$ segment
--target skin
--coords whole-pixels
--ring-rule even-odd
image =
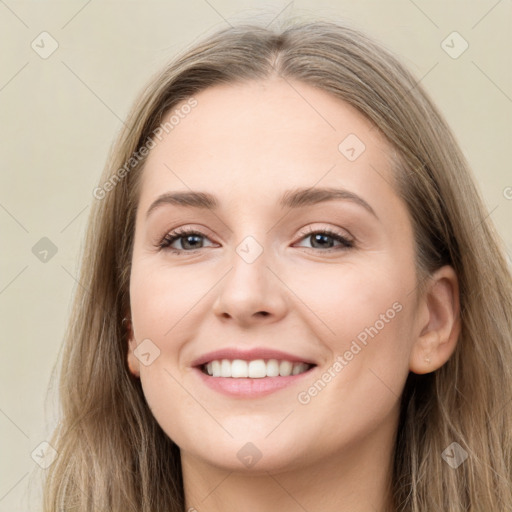
[[[229,512],[250,509],[256,511],[383,511],[390,500],[389,485],[400,398],[409,371],[426,374],[444,365],[454,350],[460,327],[457,278],[450,266],[439,269],[432,277],[423,296],[418,295],[413,232],[407,208],[394,189],[387,142],[368,120],[347,104],[309,85],[274,78],[263,81],[215,86],[196,95],[198,104],[150,153],[142,177],[136,223],[130,287],[132,331],[128,357],[129,370],[141,379],[146,399],[158,423],[181,449],[187,509]],[[298,383],[261,398],[251,399],[230,398],[206,387],[191,366],[192,361],[206,352],[231,346],[277,348],[315,361],[318,365]],[[354,356],[309,403],[299,403],[298,394],[308,390],[344,354],[357,336],[398,303],[402,309]],[[355,202],[337,199],[291,210],[279,207],[278,201],[283,191],[298,187],[332,187],[346,189],[368,202],[376,216]],[[214,194],[220,204],[217,211],[167,204],[157,207],[146,217],[149,207],[162,193],[194,190]],[[157,246],[168,232],[180,227],[191,227],[204,233],[196,249],[186,253],[186,238],[173,242],[180,255]],[[321,246],[302,228],[329,229],[354,241],[354,247],[344,248],[331,237]],[[355,134],[367,147],[355,161],[349,161],[337,148],[348,134]],[[235,250],[247,236],[252,236],[264,250],[254,262],[248,263]],[[161,354],[147,367],[132,352],[146,338],[159,348]],[[246,467],[236,455],[250,441],[262,456],[253,467]]]

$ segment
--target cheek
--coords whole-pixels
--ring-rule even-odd
[[[317,411],[330,411],[334,428],[339,414],[359,410],[362,401],[365,405],[366,414],[361,414],[359,427],[363,428],[364,421],[371,421],[371,417],[385,416],[395,406],[408,374],[409,355],[413,339],[414,305],[415,270],[412,258],[400,260],[383,255],[372,259],[372,265],[360,260],[351,264],[337,266],[331,265],[317,268],[314,273],[302,272],[296,276],[292,286],[298,296],[304,297],[313,319],[315,334],[331,355],[331,360],[326,362],[327,371],[311,380],[302,388],[303,394],[297,397],[299,404],[310,404]],[[331,417],[326,417],[325,422],[331,422]]]
[[[334,446],[347,439],[354,441],[362,438],[397,413],[401,394],[409,371],[408,367],[411,324],[413,316],[412,304],[406,293],[398,288],[384,287],[373,289],[373,293],[362,293],[361,289],[353,289],[348,286],[337,294],[337,317],[333,315],[330,325],[336,334],[322,339],[332,354],[332,360],[325,365],[324,371],[305,382],[296,396],[298,417],[302,417],[305,424],[309,425],[312,417],[322,425],[322,443],[326,446]]]
[[[172,336],[174,327],[179,327],[181,331],[186,323],[182,322],[195,304],[205,297],[214,282],[211,272],[209,277],[201,272],[192,272],[192,266],[185,268],[170,268],[164,264],[140,260],[134,262],[130,285],[130,299],[135,335],[137,340],[149,337],[164,340]]]
[[[366,329],[376,324],[379,331],[396,329],[404,316],[396,322],[398,308],[402,310],[409,299],[407,295],[414,287],[414,270],[407,271],[407,267],[398,267],[387,262],[385,258],[375,258],[370,264],[360,261],[336,265],[318,265],[310,271],[298,270],[290,272],[285,278],[296,295],[307,306],[310,316],[319,327],[314,330],[337,349],[343,349],[347,341],[359,337],[364,340]]]
[[[321,436],[315,442],[315,447],[328,453],[349,443],[354,445],[384,429],[395,430],[394,420],[398,417],[400,398],[408,373],[408,345],[411,315],[410,305],[406,301],[407,295],[397,295],[384,289],[381,294],[375,293],[369,301],[364,304],[352,298],[352,304],[346,308],[340,304],[338,321],[334,324],[336,335],[329,344],[333,357],[318,374],[305,381],[295,398],[295,420],[306,430],[314,431],[317,424],[321,425]],[[352,317],[346,312],[353,312]]]
[[[183,385],[185,374],[178,364],[181,347],[191,335],[190,331],[192,327],[189,320],[192,307],[206,291],[196,279],[189,279],[189,274],[176,268],[170,269],[143,257],[134,259],[130,281],[130,300],[135,338],[138,344],[148,339],[158,348],[150,350],[151,354],[150,364],[140,364],[140,379],[146,400],[154,417],[167,434],[181,445],[183,441],[183,432],[188,432],[187,437],[201,436],[200,432],[194,432],[198,424],[197,417],[202,416],[197,404]]]

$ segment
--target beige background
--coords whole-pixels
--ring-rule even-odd
[[[99,0],[55,2],[0,0],[0,30],[3,48],[0,55],[0,138],[2,145],[0,199],[1,254],[0,261],[0,305],[2,332],[0,367],[0,511],[38,510],[37,481],[39,468],[30,455],[48,436],[54,423],[54,400],[51,394],[45,408],[45,396],[53,364],[57,358],[74,289],[80,246],[92,197],[110,145],[135,96],[147,79],[177,52],[205,34],[238,21],[314,17],[347,22],[370,33],[398,54],[422,82],[444,113],[471,164],[492,217],[506,243],[509,256],[512,252],[512,179],[510,150],[512,141],[512,61],[512,4],[509,0],[453,1],[400,0],[392,1],[269,1],[199,0],[156,2]],[[469,48],[455,60],[441,48],[442,41],[455,30],[469,43]],[[45,263],[39,260],[31,250],[42,237],[48,237],[59,251]],[[50,36],[39,36],[45,30],[59,44],[57,50],[45,60],[39,55],[52,49]],[[27,490],[32,480],[36,491],[30,499]]]

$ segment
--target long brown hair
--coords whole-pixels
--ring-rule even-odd
[[[246,24],[218,32],[182,54],[152,80],[134,106],[113,149],[103,175],[89,223],[78,286],[64,346],[59,383],[61,418],[51,442],[59,456],[47,471],[44,493],[44,511],[176,512],[185,509],[179,451],[156,422],[144,398],[139,380],[131,376],[127,367],[126,315],[129,311],[129,278],[138,194],[137,182],[146,161],[140,149],[149,143],[167,112],[211,85],[261,79],[274,75],[312,85],[354,106],[376,126],[393,146],[397,191],[406,202],[413,222],[417,249],[418,280],[446,263],[453,266],[459,278],[461,309],[461,332],[454,355],[439,370],[425,375],[410,374],[403,393],[392,477],[394,509],[401,512],[512,511],[512,285],[501,242],[494,230],[466,162],[448,126],[419,83],[392,54],[360,32],[329,22],[309,22],[276,31]],[[468,453],[468,458],[455,470],[443,460],[442,453],[455,441]]]

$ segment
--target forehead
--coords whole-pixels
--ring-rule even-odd
[[[262,81],[219,85],[206,89],[195,96],[196,106],[182,110],[179,104],[164,118],[164,123],[172,119],[171,128],[150,152],[142,177],[141,202],[148,202],[155,196],[169,190],[201,189],[219,195],[230,195],[271,198],[280,196],[280,191],[296,187],[329,186],[343,186],[359,193],[382,193],[387,184],[387,193],[393,194],[389,144],[372,123],[350,105],[321,90],[306,84],[275,78]]]

